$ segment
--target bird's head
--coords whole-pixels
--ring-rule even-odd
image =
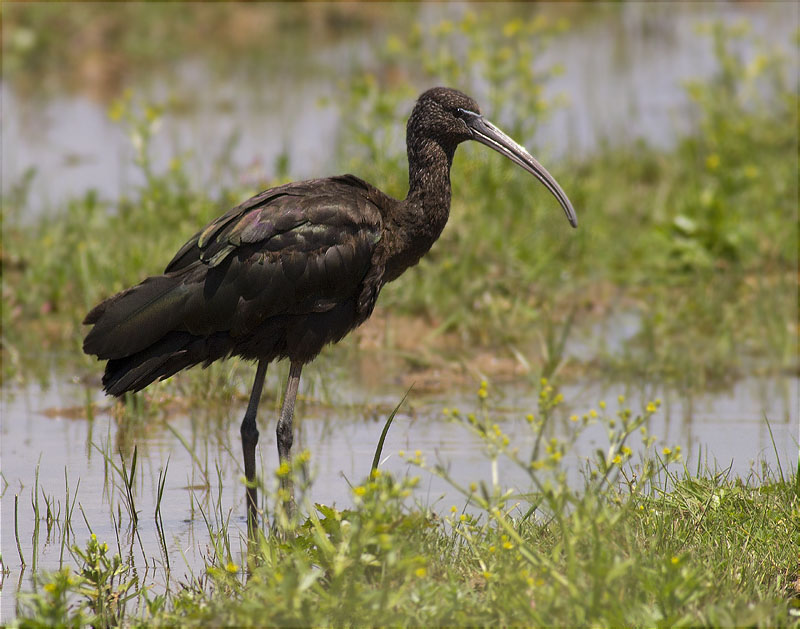
[[[556,198],[564,210],[571,225],[577,228],[577,218],[574,208],[562,188],[543,166],[520,145],[482,115],[478,104],[466,94],[452,88],[436,87],[424,92],[419,98],[408,121],[408,138],[411,142],[413,137],[425,137],[433,139],[454,150],[455,146],[463,141],[474,140],[486,145],[503,155],[536,177]]]

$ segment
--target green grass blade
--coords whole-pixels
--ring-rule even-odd
[[[379,464],[382,451],[387,434],[396,414],[409,394],[414,385],[412,384],[398,404],[390,414],[385,423],[377,445],[371,468],[371,473],[377,469]]]

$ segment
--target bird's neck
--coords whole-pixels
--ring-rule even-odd
[[[444,147],[433,139],[423,138],[408,143],[408,195],[405,200],[407,204],[421,208],[429,222],[442,222],[441,226],[443,229],[450,211],[450,167],[453,163],[454,147]]]
[[[409,173],[409,191],[405,200],[399,203],[398,211],[393,214],[389,229],[391,242],[387,242],[388,254],[385,281],[391,281],[409,267],[415,265],[439,237],[448,219],[451,196],[451,190],[449,174],[455,148],[443,147],[434,140],[418,138],[408,143]]]

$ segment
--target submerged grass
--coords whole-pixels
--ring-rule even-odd
[[[269,532],[250,542],[231,531],[229,514],[213,504],[201,511],[210,539],[205,568],[188,580],[155,594],[143,585],[129,557],[114,555],[93,535],[84,546],[70,546],[75,567],[37,576],[37,590],[21,596],[17,625],[103,626],[426,625],[577,625],[630,626],[723,625],[800,626],[800,505],[796,475],[763,470],[744,479],[709,469],[688,470],[682,463],[679,446],[656,446],[645,428],[660,404],[651,401],[638,415],[623,406],[613,417],[601,405],[570,422],[565,416],[563,398],[549,382],[543,381],[537,411],[527,416],[534,444],[530,452],[513,445],[497,423],[485,383],[481,383],[478,406],[469,412],[448,411],[447,418],[469,429],[484,447],[489,462],[506,459],[524,471],[528,481],[507,487],[495,473],[490,479],[452,478],[442,463],[428,464],[419,453],[408,453],[410,474],[400,478],[377,469],[352,489],[352,508],[342,510],[301,500],[297,519],[283,519],[283,534]],[[464,497],[445,514],[414,502],[415,468],[439,475]],[[583,462],[579,478],[570,460],[573,444],[583,432],[599,428],[606,434],[605,444]],[[268,498],[279,506],[283,499],[274,489]],[[112,472],[124,483],[120,465]],[[300,455],[297,470],[308,460]]]

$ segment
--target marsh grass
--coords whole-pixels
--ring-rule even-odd
[[[510,165],[478,147],[463,146],[453,166],[454,194],[450,225],[429,255],[416,267],[383,291],[379,309],[426,322],[426,344],[445,346],[443,339],[529,357],[536,374],[551,375],[566,362],[577,369],[591,361],[593,370],[620,376],[634,374],[699,390],[753,369],[796,369],[796,155],[797,125],[796,58],[749,34],[744,26],[712,25],[699,34],[713,42],[719,72],[710,81],[685,86],[694,108],[695,131],[666,152],[643,144],[604,148],[594,157],[547,164],[569,193],[581,216],[581,229],[569,231],[553,200]],[[214,199],[190,183],[181,157],[161,173],[151,164],[150,144],[170,103],[143,103],[128,92],[110,107],[110,114],[127,132],[137,149],[136,163],[146,182],[129,197],[110,204],[90,191],[80,198],[67,200],[55,216],[25,221],[26,192],[36,175],[7,188],[4,210],[3,378],[35,373],[46,379],[54,360],[88,371],[96,364],[80,352],[81,321],[87,310],[101,299],[156,272],[195,230],[257,189],[229,184]],[[546,151],[536,145],[536,130],[562,102],[545,98],[547,81],[560,70],[532,62],[567,26],[544,17],[487,28],[483,16],[468,12],[461,22],[418,27],[406,43],[390,38],[366,68],[354,70],[339,102],[343,125],[340,162],[347,169],[402,197],[407,176],[401,126],[420,84],[453,84],[472,91],[491,115],[547,162]],[[589,356],[568,355],[558,332],[582,330],[622,309],[638,317],[638,329],[616,353],[596,344]],[[181,394],[189,399],[240,395],[227,368],[214,368],[180,379]],[[393,345],[391,328],[386,330],[384,347],[417,369],[432,365],[431,353],[405,354]],[[400,66],[417,68],[418,75],[388,80]],[[35,345],[47,352],[23,351]]]
[[[679,446],[658,444],[646,427],[660,405],[653,400],[636,414],[621,402],[617,413],[607,413],[604,403],[570,418],[556,384],[541,382],[538,407],[524,418],[533,436],[531,449],[524,452],[502,432],[487,383],[482,382],[474,406],[465,412],[448,408],[445,418],[468,429],[483,447],[492,471],[501,458],[522,469],[527,480],[508,487],[495,471],[489,478],[453,478],[441,462],[428,463],[419,452],[402,454],[410,464],[406,476],[395,476],[377,468],[352,489],[352,508],[340,509],[310,502],[300,491],[295,519],[280,513],[279,475],[291,472],[302,491],[309,455],[296,456],[292,470],[282,470],[264,487],[278,528],[268,528],[255,540],[246,540],[246,531],[232,528],[231,513],[222,508],[221,494],[197,509],[207,534],[205,566],[183,582],[167,579],[168,588],[155,591],[136,575],[134,553],[110,553],[107,545],[92,535],[84,545],[70,544],[71,567],[37,575],[35,592],[21,596],[17,625],[36,626],[58,617],[60,625],[101,624],[105,626],[200,625],[230,626],[273,625],[588,625],[622,626],[727,625],[791,626],[799,623],[797,535],[800,524],[796,474],[765,467],[746,478],[731,477],[729,471],[702,467],[690,471],[682,462]],[[432,509],[417,500],[418,471],[438,475],[462,496],[462,504]],[[604,432],[606,441],[576,467],[572,452],[579,436],[591,428]],[[131,476],[119,462],[110,471],[123,486]],[[130,518],[127,532],[117,519],[118,536],[130,539],[131,529],[144,524]],[[168,563],[158,568],[169,574],[179,568]],[[123,491],[117,503],[128,504]]]

